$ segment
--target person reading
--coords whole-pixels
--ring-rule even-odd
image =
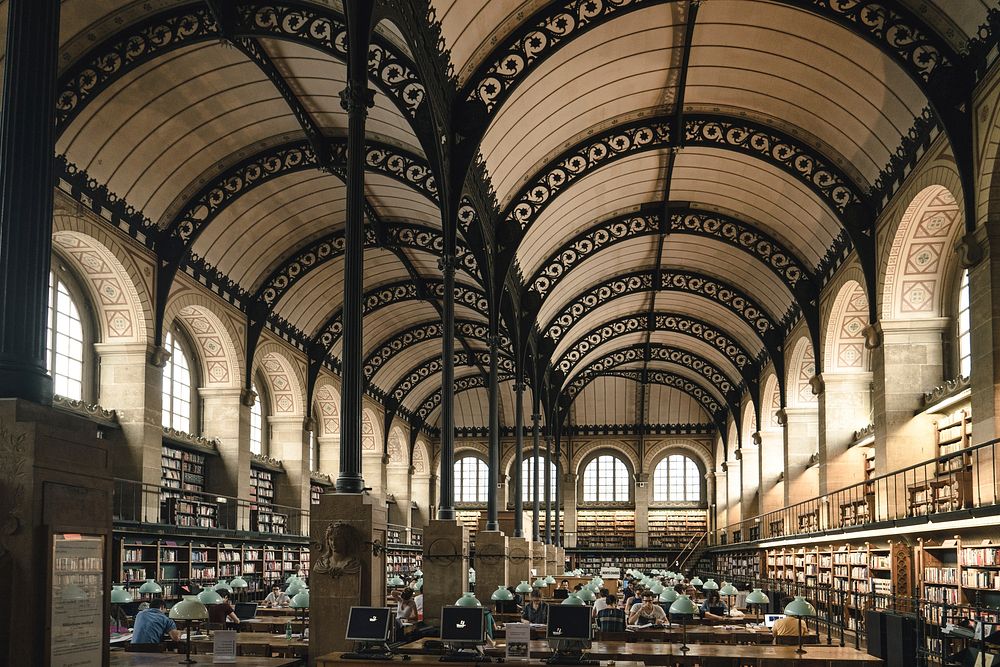
[[[134,619],[132,644],[159,644],[163,639],[164,635],[169,635],[170,639],[176,642],[181,639],[181,634],[178,630],[174,621],[167,616],[165,602],[161,599],[153,599],[148,608],[139,612]]]
[[[222,602],[214,604],[208,605],[209,619],[209,623],[222,625],[228,622],[238,624],[240,620],[236,613],[229,599],[229,592],[224,589],[217,591],[222,598]]]
[[[626,623],[625,612],[617,607],[617,597],[613,594],[606,595],[606,606],[597,612],[596,617],[597,628],[603,632],[624,632],[626,628]]]
[[[290,605],[290,598],[286,593],[282,591],[280,585],[276,584],[272,586],[272,592],[263,600],[263,605],[267,607],[286,607]]]
[[[568,579],[563,579],[560,583],[558,588],[553,592],[553,597],[556,599],[565,599],[568,597],[570,592]]]
[[[721,621],[726,620],[726,608],[721,599],[717,591],[711,590],[706,594],[706,598],[700,606],[700,614],[702,619],[716,621]]]
[[[633,605],[628,616],[628,623],[631,625],[656,625],[665,624],[667,620],[666,614],[663,610],[655,601],[655,595],[649,591],[644,591],[641,604]]]
[[[525,605],[522,611],[522,619],[534,624],[545,624],[547,621],[547,605],[542,601],[540,592],[535,590],[531,592],[528,602]]]

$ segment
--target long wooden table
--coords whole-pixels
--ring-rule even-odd
[[[448,667],[453,666],[481,667],[485,663],[465,662],[456,662],[442,663],[437,655],[414,655],[405,663],[400,659],[393,660],[399,664],[414,665],[435,665]],[[345,659],[341,658],[342,652],[335,652],[317,658],[317,667],[324,667],[330,665],[353,665],[357,667],[390,664],[386,662],[369,663],[359,660]],[[616,661],[601,661],[602,667],[643,667],[643,662],[614,660]],[[521,665],[545,665],[541,659],[532,659],[528,661],[511,662],[510,664]]]
[[[770,629],[745,626],[727,626],[694,624],[687,627],[687,637],[689,642],[733,644],[754,644],[769,643],[773,641],[773,635]],[[680,625],[645,629],[631,629],[623,633],[613,633],[617,635],[627,635],[627,641],[652,641],[656,642],[681,641],[684,635]],[[544,639],[546,631],[545,627],[531,627],[531,635],[532,639]],[[494,633],[496,639],[504,639],[506,635],[506,627],[498,627]],[[624,639],[615,635],[614,640]],[[599,630],[595,636],[601,638]]]
[[[308,656],[309,641],[297,638],[287,639],[284,634],[276,634],[265,632],[238,632],[236,636],[237,654],[241,654],[248,649],[256,649],[263,651],[275,652],[282,655],[303,658]],[[209,638],[196,639],[192,640],[192,653],[207,653],[213,650],[214,640]]]
[[[167,665],[174,667],[178,664],[179,656],[175,653],[161,653],[157,654],[145,653],[112,652],[110,658],[109,667],[141,667]],[[236,662],[227,664],[234,664],[238,667],[290,667],[301,664],[298,658],[275,658],[246,656],[238,657]]]

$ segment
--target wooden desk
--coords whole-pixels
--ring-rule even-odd
[[[158,654],[115,652],[110,655],[110,667],[140,667],[166,665],[174,667],[178,664],[179,656],[175,653],[164,653]],[[300,664],[299,659],[256,657],[238,657],[236,663],[226,663],[230,665],[234,664],[238,667],[290,667]],[[182,654],[179,659],[184,659]]]
[[[258,606],[256,610],[257,617],[264,616],[287,616],[292,615],[292,609],[289,607],[268,607]],[[307,616],[309,610],[305,610]],[[300,611],[300,617],[301,615],[301,609]]]
[[[393,662],[403,665],[420,665],[455,666],[481,667],[487,663],[457,662],[441,663],[438,655],[413,655],[405,664],[401,659]],[[362,660],[341,659],[342,652],[336,652],[322,656],[317,659],[316,667],[325,667],[331,665],[352,665],[359,667],[370,665]],[[614,660],[614,667],[643,667],[643,662]],[[512,665],[530,665],[535,666],[544,664],[539,658],[528,661],[511,662]],[[611,661],[601,661],[601,666],[610,667]],[[393,664],[388,662],[379,662],[378,665]]]
[[[240,632],[236,634],[237,654],[242,656],[245,651],[252,649],[302,658],[308,657],[309,641],[296,638],[288,639],[283,634],[275,634],[264,632]],[[214,643],[214,639],[192,639],[192,653],[208,653],[212,651]]]
[[[260,617],[241,622],[240,626],[248,629],[253,632],[284,632],[288,623],[292,624],[293,631],[297,632],[301,632],[303,621],[301,617],[297,618],[290,616],[275,616],[271,617]]]

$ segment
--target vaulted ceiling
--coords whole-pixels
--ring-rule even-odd
[[[566,417],[578,424],[717,423],[798,317],[813,318],[823,274],[856,240],[856,209],[872,210],[871,194],[916,120],[939,103],[937,81],[952,68],[995,4],[984,0],[901,0],[876,3],[819,3],[791,0],[561,0],[412,0],[409,14],[385,5],[373,37],[368,66],[376,105],[368,112],[365,195],[369,234],[365,254],[365,373],[374,394],[435,427],[440,414],[440,326],[443,175],[434,151],[433,108],[450,110],[455,127],[480,159],[470,178],[495,195],[495,209],[476,201],[478,223],[459,222],[456,370],[460,427],[484,426],[488,311],[501,305],[490,284],[504,284],[509,292],[501,339],[502,420],[512,422],[515,359],[529,348],[564,401]],[[335,0],[259,4],[163,0],[128,2],[63,0],[57,153],[147,217],[158,239],[185,264],[214,267],[307,342],[317,341],[337,363],[344,274],[346,114],[338,98],[346,83],[344,8]],[[425,74],[443,60],[426,53],[416,31],[439,34],[453,73],[442,92]]]

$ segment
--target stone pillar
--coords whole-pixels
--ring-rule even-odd
[[[783,480],[784,468],[784,428],[766,429],[760,432],[761,442],[758,448],[758,462],[760,474],[760,512],[764,514],[779,510],[784,506],[785,490],[785,484]],[[762,536],[765,535],[766,526],[761,526]]]
[[[366,487],[371,489],[370,494],[376,497],[381,498],[384,502],[386,491],[386,466],[388,462],[388,457],[379,449],[370,452],[366,451],[362,453],[362,474]]]
[[[531,541],[532,565],[532,569],[536,570],[537,576],[545,577],[548,574],[546,557],[545,544],[540,541]]]
[[[316,436],[316,441],[319,448],[319,472],[330,475],[332,479],[336,479],[339,469],[339,454],[340,440],[337,435]]]
[[[250,407],[244,404],[250,401],[248,393],[238,388],[225,389],[201,388],[200,393],[205,437],[218,439],[219,457],[210,457],[208,475],[214,492],[247,500],[250,495],[250,454],[249,443]]]
[[[716,532],[719,528],[717,521],[716,509],[717,505],[716,484],[716,475],[715,471],[710,471],[705,474],[706,486],[706,496],[708,500],[709,508],[707,515],[708,530],[710,543],[715,543],[716,537]]]
[[[564,520],[564,547],[575,547],[577,543],[577,532],[578,528],[577,517],[578,498],[577,481],[577,475],[574,473],[567,473],[562,475],[562,492]]]
[[[371,544],[386,544],[386,510],[371,497],[363,494],[322,494],[319,504],[313,507],[310,522],[311,551],[310,594],[310,625],[309,654],[315,658],[330,652],[351,650],[353,644],[344,639],[350,606],[383,606],[385,602],[385,555],[380,549],[376,555]],[[331,545],[337,553],[331,555],[328,549]]]
[[[102,615],[98,627],[79,626],[75,641],[93,644],[102,655],[102,664],[108,664],[108,625],[112,567],[112,510],[113,501],[112,452],[125,447],[121,433],[113,429],[103,434],[96,423],[24,400],[0,400],[0,481],[3,529],[0,533],[0,587],[0,665],[49,665],[49,657],[45,652],[48,642],[50,597],[66,583],[79,583],[91,599],[102,601]],[[53,564],[48,532],[52,530],[101,536],[104,541],[102,570],[104,587],[91,590],[86,581],[66,581],[49,578]],[[64,655],[62,664],[94,664],[85,653]]]
[[[534,580],[531,576],[531,542],[525,538],[521,537],[512,537],[508,539],[508,552],[509,556],[508,569],[508,583],[515,586],[522,581],[526,581],[530,584]]]
[[[484,606],[489,604],[490,596],[496,591],[498,586],[506,586],[516,584],[509,575],[509,565],[508,561],[509,547],[509,540],[502,531],[484,531],[476,534],[476,553],[475,560],[477,597]]]
[[[432,493],[434,486],[434,477],[427,475],[416,475],[411,478],[411,486],[412,500],[417,503],[417,509],[416,516],[413,517],[411,525],[415,528],[423,528],[427,526],[432,517],[430,511],[432,503]]]
[[[759,448],[755,441],[759,434],[753,434],[753,438],[750,443],[744,445],[735,453],[740,462],[741,486],[741,513],[744,521],[760,514],[760,492]]]
[[[522,474],[523,466],[524,430],[523,417],[523,394],[525,387],[522,371],[518,362],[518,374],[514,385],[515,395],[515,455],[513,466],[514,480],[511,486],[513,493],[514,519],[515,523],[512,535],[516,537],[523,537],[527,534],[524,528],[523,492],[525,481]]]
[[[816,406],[785,408],[786,422],[784,430],[785,438],[784,461],[785,497],[784,501],[786,506],[815,497],[818,493],[818,477],[815,470],[808,472],[813,455],[817,452],[818,440],[818,412]]]
[[[741,467],[741,462],[736,456],[736,452],[734,451],[731,459],[727,461],[727,483],[728,487],[727,498],[727,524],[732,525],[738,524],[743,520],[742,509],[742,493],[741,484],[742,480]]]
[[[394,466],[386,469],[386,475],[387,481],[386,490],[394,496],[396,505],[390,505],[388,509],[390,523],[410,527],[412,522],[411,503],[412,490],[410,485],[411,479],[411,468]]]
[[[1000,227],[997,223],[995,211],[988,223],[977,228],[975,237],[978,247],[982,250],[983,258],[969,269],[971,360],[971,404],[975,442],[981,442],[1000,437],[1000,303],[997,298],[1000,293]]]
[[[637,473],[635,476],[634,493],[635,509],[635,548],[647,548],[649,545],[648,526],[648,517],[649,503],[651,491],[650,484],[650,475],[647,473]]]
[[[723,461],[714,474],[716,492],[715,497],[715,511],[717,530],[727,529],[729,524],[728,519],[728,494],[729,488],[727,480],[727,466]]]
[[[424,620],[436,626],[440,621],[441,607],[451,605],[468,590],[469,550],[468,532],[461,520],[453,519],[449,520],[433,519],[424,530],[422,570],[424,574]]]
[[[557,549],[556,545],[550,544],[545,544],[545,560],[546,564],[545,569],[546,575],[552,575],[553,577],[557,577],[562,574],[562,570],[557,567]]]
[[[56,0],[12,0],[7,9],[6,44],[0,114],[0,294],[4,316],[0,318],[0,397],[17,397],[43,404],[51,404],[54,387],[46,365],[46,327],[51,247],[54,186],[53,173],[57,62],[60,3]]]
[[[271,428],[270,450],[273,457],[282,461],[284,474],[275,475],[275,503],[283,506],[310,511],[310,474],[308,462],[308,432],[304,430],[302,416],[272,416],[267,417]]]
[[[848,455],[848,445],[853,441],[853,432],[871,423],[871,373],[823,373],[824,392],[819,397],[818,423],[819,445],[819,493],[826,494],[856,483],[862,480],[863,468],[859,466],[858,457]]]
[[[559,546],[556,549],[556,566],[557,572],[552,576],[560,576],[566,572],[566,554],[565,547]]]

